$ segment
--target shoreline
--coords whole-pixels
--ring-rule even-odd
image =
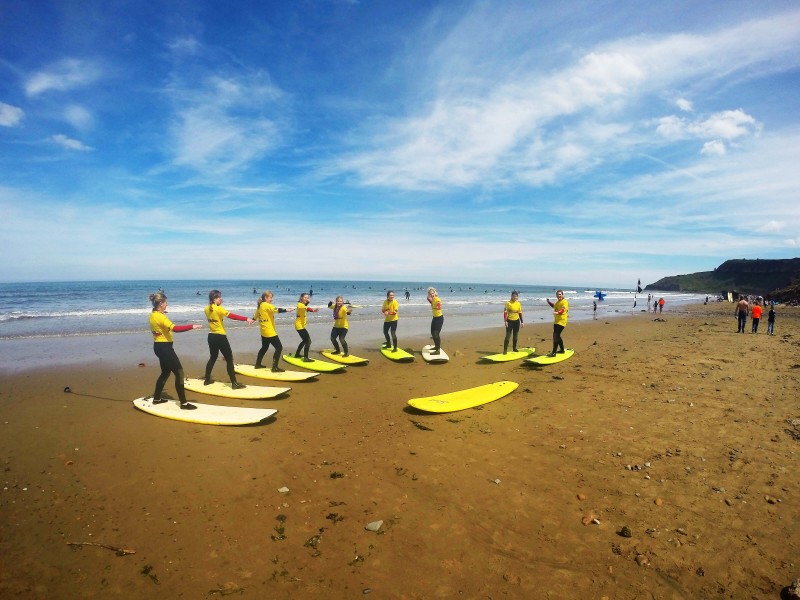
[[[502,597],[511,599],[585,597],[607,598],[774,597],[800,574],[800,487],[795,476],[800,456],[799,372],[800,308],[779,310],[775,336],[736,334],[732,305],[692,306],[682,313],[640,314],[569,324],[563,337],[576,356],[548,368],[526,368],[519,362],[483,365],[476,360],[502,345],[502,326],[445,335],[443,342],[452,360],[445,365],[397,364],[382,358],[376,347],[358,345],[371,364],[293,386],[286,398],[243,402],[190,393],[190,401],[279,409],[275,421],[250,428],[202,426],[154,417],[133,409],[131,399],[151,392],[158,369],[149,338],[109,357],[98,346],[83,364],[60,363],[4,374],[0,400],[4,472],[0,514],[1,596],[28,598],[131,597],[202,597],[239,591],[252,597],[329,599],[371,595],[397,599]],[[501,380],[520,383],[513,394],[479,408],[441,415],[422,413],[407,406],[407,400]],[[553,326],[545,322],[525,324],[519,343],[547,350]],[[206,364],[205,336],[199,336],[197,358],[178,340],[176,347],[188,373]],[[231,340],[237,361],[254,355],[256,348]],[[400,345],[415,347],[426,338],[407,335]],[[384,521],[378,533],[365,530],[366,523]],[[136,551],[120,557],[106,546]],[[425,564],[409,579],[408,564]],[[225,369],[218,360],[214,376],[221,379]]]

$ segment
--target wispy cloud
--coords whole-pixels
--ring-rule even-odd
[[[28,76],[24,86],[26,94],[30,97],[37,96],[46,92],[53,91],[63,92],[87,86],[95,82],[101,75],[101,70],[98,65],[90,61],[71,58],[67,58],[59,61],[45,69]]]
[[[14,127],[18,125],[23,121],[25,113],[21,108],[15,106],[0,102],[0,126],[9,127]]]
[[[87,152],[92,150],[92,148],[82,143],[81,141],[70,138],[62,134],[55,134],[50,137],[51,140],[65,149]]]

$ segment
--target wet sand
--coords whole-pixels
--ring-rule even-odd
[[[199,402],[278,408],[276,420],[250,428],[202,426],[157,418],[133,409],[131,399],[150,393],[159,369],[147,338],[131,336],[111,357],[104,339],[89,358],[34,370],[14,367],[3,370],[0,409],[3,488],[0,498],[0,598],[211,598],[230,594],[252,598],[735,598],[773,598],[800,573],[800,513],[797,476],[800,453],[800,309],[779,308],[776,335],[737,334],[732,305],[728,303],[570,324],[563,337],[576,356],[547,368],[527,368],[520,363],[478,364],[479,355],[501,351],[503,328],[442,335],[451,363],[439,365],[391,363],[371,347],[351,343],[351,352],[372,359],[368,366],[294,385],[285,399],[240,402],[188,394]],[[508,379],[521,384],[513,394],[477,409],[448,414],[424,414],[407,407],[409,398],[450,391]],[[175,338],[188,376],[201,375],[206,358],[185,340],[194,331]],[[548,352],[552,326],[533,322],[522,330],[521,341]],[[251,363],[256,351],[234,342],[236,360]],[[427,341],[423,336],[400,343],[417,351]],[[383,520],[379,532],[366,531],[366,523]],[[61,344],[53,341],[47,351],[58,355]],[[287,350],[296,340],[281,332]],[[221,359],[214,376],[225,379]],[[134,552],[120,557],[113,548]],[[270,384],[241,377],[244,383]]]

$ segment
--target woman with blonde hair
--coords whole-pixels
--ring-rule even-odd
[[[429,287],[427,291],[427,300],[431,305],[432,311],[431,334],[434,344],[434,349],[430,352],[431,356],[440,354],[441,344],[440,334],[443,326],[443,322],[442,303],[437,291],[434,287]]]
[[[257,304],[257,307],[253,319],[259,322],[262,344],[257,356],[255,364],[255,369],[261,369],[266,367],[261,363],[271,345],[274,346],[274,352],[271,372],[284,372],[278,365],[283,347],[276,331],[275,324],[275,313],[283,313],[292,311],[295,308],[276,308],[272,303],[273,293],[268,290],[263,292]]]

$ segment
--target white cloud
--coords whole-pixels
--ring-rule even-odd
[[[693,111],[693,103],[686,99],[681,98],[676,101],[676,103],[679,109],[685,112],[689,112]]]
[[[15,106],[0,102],[0,126],[9,127],[13,127],[19,125],[22,121],[25,115],[24,111],[22,109]]]
[[[63,59],[46,69],[30,76],[24,84],[27,96],[35,96],[51,90],[62,91],[67,91],[89,85],[95,81],[102,75],[98,66],[92,62],[75,59]]]
[[[772,233],[780,231],[784,229],[785,224],[778,221],[772,220],[757,228],[756,231],[766,233]]]
[[[726,154],[727,150],[725,143],[719,140],[714,140],[707,142],[705,142],[701,150],[701,154],[706,155],[724,156]]]
[[[84,130],[93,126],[94,119],[91,113],[83,107],[78,105],[71,105],[64,108],[64,117],[67,122],[77,129]]]
[[[69,150],[86,151],[92,150],[92,148],[83,144],[82,142],[68,137],[62,134],[57,134],[50,137],[52,141]]]

